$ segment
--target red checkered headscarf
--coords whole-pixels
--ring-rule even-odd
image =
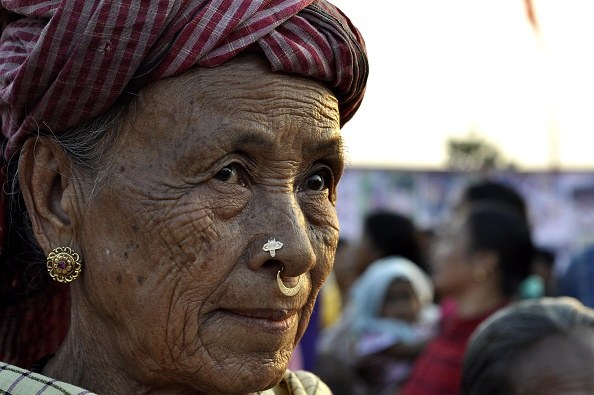
[[[147,0],[137,1],[103,0],[0,0],[0,112],[2,132],[6,139],[3,155],[7,160],[33,131],[58,133],[68,128],[81,124],[109,109],[129,86],[137,88],[151,81],[182,73],[194,66],[215,67],[248,48],[258,47],[268,60],[272,70],[298,74],[325,82],[338,97],[342,124],[349,120],[362,101],[368,70],[363,40],[357,30],[337,8],[323,0]]]

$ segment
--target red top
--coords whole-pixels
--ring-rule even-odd
[[[456,315],[450,315],[442,324],[442,329],[435,339],[430,342],[415,363],[409,378],[399,395],[459,395],[460,391],[463,358],[467,343],[471,335],[481,322],[498,309],[494,309],[483,315],[467,319],[460,318]]]

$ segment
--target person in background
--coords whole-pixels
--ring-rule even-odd
[[[594,310],[586,307],[573,298],[544,298],[534,300],[522,301],[501,310],[485,321],[473,335],[469,343],[464,359],[461,395],[561,395],[594,394],[594,378],[591,373],[594,362]]]
[[[391,256],[397,256],[405,258],[418,265],[421,269],[426,270],[426,265],[422,258],[421,247],[419,237],[419,231],[411,218],[400,213],[388,211],[377,211],[371,213],[365,217],[363,227],[363,232],[359,242],[351,252],[355,261],[354,268],[360,276],[367,268],[372,263],[381,258]]]
[[[466,204],[472,204],[478,202],[495,202],[506,205],[517,212],[530,225],[530,221],[527,204],[523,196],[512,186],[503,182],[490,179],[481,179],[471,182],[466,186],[458,203],[457,209],[463,208]],[[531,273],[522,283],[519,294],[520,298],[525,299],[537,298],[545,295],[547,290],[547,279],[542,277],[548,273],[540,265],[540,256],[536,255],[537,249],[535,248]],[[451,311],[455,306],[448,306]]]
[[[507,205],[523,217],[525,221],[529,222],[527,206],[524,198],[516,189],[509,185],[502,182],[489,179],[480,179],[471,182],[465,187],[455,209],[461,209],[467,204],[472,204],[477,202],[492,201]]]
[[[345,259],[338,260],[334,269],[343,300],[347,300],[350,287],[364,272],[370,264],[379,259],[390,256],[398,256],[406,258],[418,265],[424,270],[426,269],[421,248],[418,231],[413,221],[408,217],[396,212],[380,210],[369,213],[364,217],[362,234],[358,241],[352,243],[345,250]]]
[[[542,293],[546,296],[556,296],[557,294],[558,280],[555,271],[555,266],[556,254],[554,250],[550,248],[539,246],[535,246],[535,251],[532,263],[532,273],[541,278],[544,289]]]
[[[367,395],[392,393],[406,378],[410,370],[412,360],[435,333],[438,311],[433,304],[433,289],[430,279],[417,265],[404,258],[398,257],[389,257],[373,262],[352,287],[350,300],[343,315],[338,323],[323,333],[318,360],[318,372],[329,385],[335,394]],[[347,386],[341,377],[348,377],[350,381]]]
[[[587,246],[570,258],[568,266],[566,270],[560,277],[558,283],[558,288],[557,292],[558,296],[564,296],[573,297],[577,299],[582,303],[590,308],[594,308],[594,244]]]
[[[410,376],[402,390],[401,395],[459,395],[463,355],[469,338],[478,325],[490,315],[516,298],[521,283],[530,273],[533,246],[528,225],[523,217],[506,205],[483,202],[465,206],[459,210],[438,230],[431,266],[431,275],[437,292],[444,297],[451,298],[456,306],[455,312],[442,317],[439,333],[427,346],[416,361]]]

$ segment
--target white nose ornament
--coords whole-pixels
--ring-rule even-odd
[[[263,249],[263,250],[269,252],[271,256],[271,257],[275,257],[276,253],[276,250],[278,250],[282,248],[283,244],[282,242],[278,241],[277,242],[275,238],[270,238],[267,243],[264,244]]]

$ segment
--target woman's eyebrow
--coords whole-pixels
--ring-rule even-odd
[[[319,141],[314,144],[307,146],[303,147],[304,154],[320,156],[326,156],[335,157],[340,159],[344,158],[344,151],[343,138],[339,133],[329,138]]]
[[[252,147],[257,148],[264,146],[269,146],[275,144],[274,136],[268,133],[244,129],[237,128],[236,131],[229,140],[229,146],[232,151],[238,151],[244,149],[248,149]],[[303,148],[304,154],[312,155],[326,155],[343,157],[344,149],[342,135],[336,134],[326,139],[321,139],[309,144],[304,144]]]
[[[229,143],[232,150],[235,151],[251,147],[259,147],[273,144],[274,142],[273,138],[265,133],[250,130],[242,129],[237,128],[235,132],[230,139]]]

